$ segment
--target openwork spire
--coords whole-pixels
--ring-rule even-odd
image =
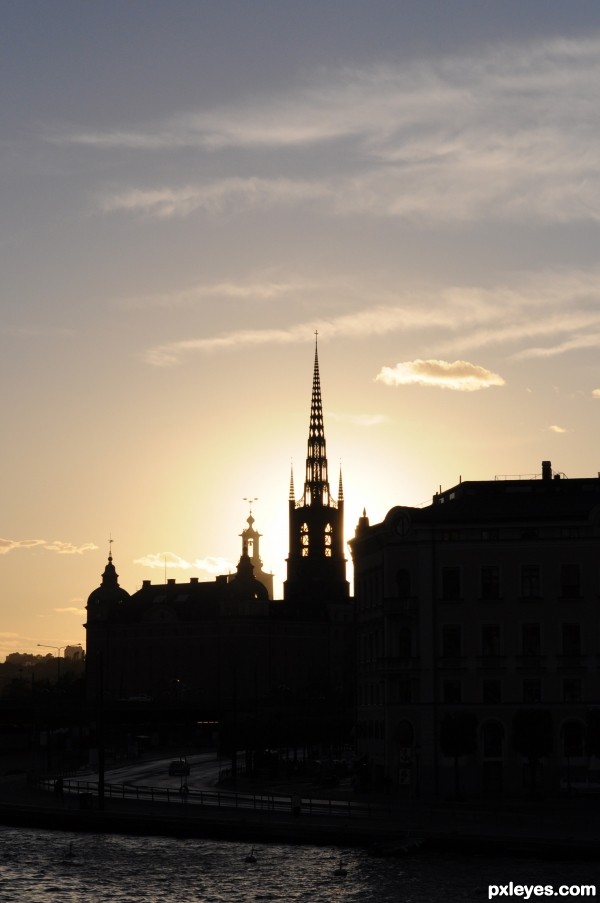
[[[306,467],[306,475],[303,501],[305,505],[318,504],[329,506],[331,502],[328,478],[326,448],[324,430],[319,368],[317,339],[316,337],[312,395]]]

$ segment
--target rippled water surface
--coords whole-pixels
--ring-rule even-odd
[[[551,863],[501,858],[435,856],[423,853],[399,860],[370,858],[363,850],[265,844],[255,848],[256,864],[244,862],[251,849],[245,844],[198,840],[81,834],[0,828],[0,900],[18,903],[186,903],[267,903],[271,901],[309,901],[313,903],[364,903],[468,903],[488,899],[488,884],[509,882],[571,884],[597,881],[599,868],[593,863]],[[341,866],[345,874],[335,874]]]

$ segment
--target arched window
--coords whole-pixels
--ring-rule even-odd
[[[309,529],[307,523],[303,523],[300,532],[301,554],[303,557],[307,557],[309,554]]]
[[[324,541],[325,557],[331,557],[332,553],[332,528],[331,524],[327,524],[325,528]]]
[[[504,727],[500,722],[495,721],[485,722],[482,728],[483,756],[486,759],[503,759]]]
[[[564,723],[561,730],[562,750],[565,758],[580,757],[584,756],[584,729],[582,724],[577,721],[569,721]]]

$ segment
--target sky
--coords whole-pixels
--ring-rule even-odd
[[[2,435],[0,542],[0,658],[13,651],[45,653],[85,640],[85,605],[106,564],[110,541],[121,585],[133,593],[145,579],[209,580],[235,569],[251,498],[265,569],[274,573],[277,597],[285,575],[290,467],[301,496],[308,436],[315,330],[318,340],[329,470],[334,496],[342,466],[347,540],[364,508],[374,524],[394,505],[427,505],[436,491],[464,480],[539,474],[543,459],[568,477],[596,476],[600,469],[600,106],[600,4],[595,0],[388,0],[105,0],[98,4],[71,0],[1,0],[0,93],[0,352]]]

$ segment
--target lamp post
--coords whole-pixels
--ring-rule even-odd
[[[70,646],[75,645],[81,647],[81,643],[74,644],[67,644],[63,646],[56,646],[38,643],[37,642],[37,647],[54,649],[56,653],[57,663],[57,686],[60,679],[60,653],[64,650]]]
[[[61,647],[53,646],[45,644],[37,643],[37,647],[54,649],[56,653],[57,663],[57,685],[60,678],[60,651],[67,647]]]

